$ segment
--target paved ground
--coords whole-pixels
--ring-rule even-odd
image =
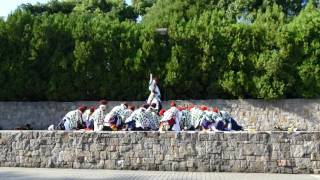
[[[302,175],[280,174],[268,174],[252,173],[248,174],[242,173],[213,173],[191,172],[174,172],[152,171],[131,171],[99,170],[93,170],[63,169],[48,169],[26,168],[4,168],[0,167],[0,180],[45,180],[43,179],[52,180],[56,180],[60,179],[67,180],[91,180],[95,179],[100,180],[172,180],[170,179],[179,180],[207,180],[211,179],[220,180],[281,180],[287,179],[292,180],[320,180],[320,175]]]

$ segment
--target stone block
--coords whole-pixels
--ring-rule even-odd
[[[248,171],[245,172],[258,172],[260,173],[265,172],[268,167],[268,165],[266,161],[263,161],[257,160],[255,161],[249,161],[243,162],[243,161],[240,163],[242,168],[248,168]]]
[[[115,152],[117,150],[117,146],[111,145],[107,147],[107,150],[110,152]]]
[[[254,147],[254,155],[257,156],[262,156],[266,154],[268,154],[268,146],[263,144],[257,144],[253,145]]]
[[[111,138],[110,140],[110,144],[108,145],[113,146],[118,146],[119,144],[119,139],[115,138]]]
[[[255,151],[255,145],[253,144],[243,144],[239,147],[240,149],[240,156],[250,156],[254,155]]]
[[[201,141],[208,141],[209,139],[209,134],[206,132],[199,132],[198,135],[198,140]]]
[[[127,152],[131,150],[132,150],[132,146],[128,145],[121,145],[123,146],[119,146],[119,152],[122,153]]]
[[[174,171],[178,171],[179,169],[179,163],[177,162],[173,162],[171,166],[172,166],[171,170]]]
[[[194,160],[188,160],[187,163],[187,167],[190,168],[194,167]]]
[[[117,152],[111,152],[110,155],[110,159],[113,160],[117,160],[119,157],[119,153]]]
[[[320,169],[313,169],[313,173],[316,174],[320,174]]]
[[[311,161],[312,170],[313,169],[320,169],[320,161]]]
[[[142,158],[142,164],[154,164],[155,162],[155,158]]]
[[[298,157],[302,158],[306,157],[310,157],[311,152],[315,151],[315,147],[312,144],[312,142],[309,142],[303,145],[295,145],[291,146],[291,150],[292,154],[290,154],[294,157]]]
[[[311,169],[308,167],[310,167],[312,163],[311,162],[310,158],[295,158],[295,164],[296,166],[299,170],[304,169]]]
[[[161,149],[160,144],[153,144],[153,152],[156,154],[160,154],[161,153]]]
[[[142,161],[143,158],[136,158],[136,163],[138,164],[142,164],[143,159]]]
[[[82,163],[83,163],[85,159],[85,156],[79,156],[75,159],[78,160],[75,162]]]
[[[32,151],[32,156],[39,156],[40,154],[39,150],[34,150],[36,151]]]
[[[311,155],[311,161],[319,161],[320,160],[320,156],[319,152],[312,152]]]
[[[179,166],[178,171],[186,171],[187,169],[187,164],[184,160],[183,162],[179,162]]]
[[[31,139],[30,142],[30,148],[31,150],[35,150],[39,149],[40,145],[38,141],[39,140],[33,139]]]
[[[105,160],[104,168],[105,167],[107,169],[115,169],[116,167],[116,161],[114,160]]]
[[[120,140],[120,144],[129,144],[131,140],[130,137],[126,136],[128,137],[125,137]]]
[[[221,153],[222,149],[222,146],[220,142],[214,141],[216,142],[206,141],[206,146],[205,144],[206,149],[206,153],[211,154],[209,153],[216,154],[217,154]]]
[[[106,151],[101,151],[100,154],[100,159],[102,160],[106,160],[108,158],[107,153]]]

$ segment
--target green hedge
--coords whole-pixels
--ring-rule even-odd
[[[128,6],[122,1],[108,0],[56,1],[45,4],[32,5],[28,4],[21,6],[4,20],[0,20],[0,100],[28,101],[49,100],[67,101],[78,100],[97,100],[103,98],[114,100],[145,100],[148,95],[148,77],[151,72],[158,76],[160,86],[164,99],[253,98],[271,99],[286,98],[317,98],[320,94],[320,14],[317,4],[311,1],[306,5],[300,2],[271,1],[182,0],[135,0],[133,6]],[[168,28],[167,35],[162,35],[155,30],[160,27]],[[135,22],[139,14],[143,17],[141,22]]]

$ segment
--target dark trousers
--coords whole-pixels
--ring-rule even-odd
[[[114,131],[108,126],[103,126],[102,132],[103,131]]]

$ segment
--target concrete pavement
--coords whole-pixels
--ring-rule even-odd
[[[251,173],[234,173],[196,172],[192,172],[152,171],[147,171],[105,170],[79,169],[55,169],[33,168],[14,168],[0,167],[0,180],[45,180],[43,179],[52,180],[120,180],[172,180],[170,179],[179,180],[207,180],[211,179],[220,180],[280,180],[288,179],[291,180],[320,180],[320,175],[300,174],[273,174]]]

